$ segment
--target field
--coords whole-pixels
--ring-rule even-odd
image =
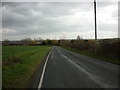
[[[3,46],[2,49],[2,64],[3,64],[2,68],[3,72],[2,70],[2,75],[3,83],[2,83],[3,88],[27,88],[32,76],[33,75],[35,70],[37,69],[38,65],[40,65],[41,62],[45,57],[50,49],[50,47],[46,46]]]

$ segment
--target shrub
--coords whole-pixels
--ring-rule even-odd
[[[119,49],[120,43],[120,42],[118,39],[117,41],[109,42],[105,41],[107,42],[102,42],[98,48],[97,46],[97,53],[101,55],[103,55],[107,57],[112,57],[110,58],[118,59],[119,57],[118,52],[119,54],[120,48]]]

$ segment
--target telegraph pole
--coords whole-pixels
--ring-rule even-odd
[[[95,51],[96,53],[96,49],[97,39],[97,25],[96,12],[96,0],[94,0],[94,13],[95,25]]]
[[[94,0],[94,13],[95,17],[94,15],[95,19],[95,40],[97,40],[97,28],[96,15],[96,0]]]

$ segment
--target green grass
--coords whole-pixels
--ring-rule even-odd
[[[80,51],[72,48],[68,48],[62,47],[68,50],[82,54],[88,56],[98,59],[111,63],[115,64],[120,65],[120,60],[114,59],[109,58],[104,56],[98,55],[94,53],[87,52],[83,51]]]
[[[2,59],[3,65],[2,69],[3,67],[2,75],[3,83],[2,81],[3,87],[4,88],[27,88],[32,76],[33,76],[34,73],[38,66],[45,57],[50,49],[50,47],[46,46],[3,46],[2,49]]]

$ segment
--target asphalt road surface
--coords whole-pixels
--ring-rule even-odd
[[[108,63],[97,59],[86,56],[73,52],[66,50],[62,48],[58,47],[54,46],[56,47],[52,47],[52,48],[46,62],[46,65],[44,65],[44,71],[42,74],[42,76],[38,87],[41,88],[118,88],[118,66],[113,64]]]

